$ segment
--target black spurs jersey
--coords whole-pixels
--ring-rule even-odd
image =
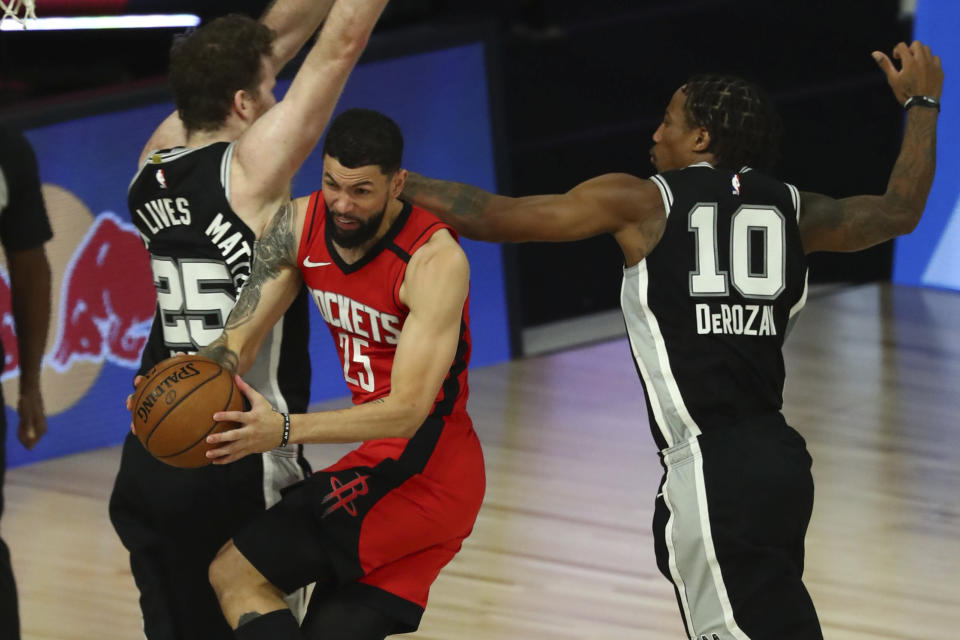
[[[235,145],[223,141],[195,149],[177,148],[152,153],[131,182],[128,193],[129,210],[149,252],[159,305],[142,359],[141,374],[157,362],[178,353],[192,353],[219,337],[242,283],[249,277],[256,235],[232,209],[228,201],[230,162]],[[310,378],[308,300],[304,289],[266,339],[245,379],[282,412],[305,412],[308,405]]]
[[[785,373],[781,348],[792,322],[806,301],[807,267],[798,227],[800,197],[797,188],[745,168],[736,174],[703,163],[651,177],[661,192],[668,218],[663,235],[655,249],[641,262],[624,270],[621,302],[632,350],[646,393],[651,425],[658,446],[664,450],[702,434],[780,411]]]

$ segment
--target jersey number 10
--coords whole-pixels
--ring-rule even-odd
[[[777,208],[743,204],[730,218],[729,241],[729,263],[726,270],[720,269],[718,248],[718,205],[714,203],[700,203],[689,212],[689,230],[696,235],[696,269],[689,274],[690,296],[726,296],[730,294],[728,283],[731,282],[742,297],[773,300],[784,290],[786,275],[785,249],[786,241],[785,219]],[[758,271],[751,267],[751,257],[756,249],[762,249],[762,268]],[[755,247],[756,242],[762,242],[762,247]]]

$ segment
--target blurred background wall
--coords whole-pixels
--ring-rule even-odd
[[[456,116],[467,111],[463,99],[486,100],[479,123],[485,167],[478,178],[465,175],[459,165],[431,158],[430,148],[407,157],[408,168],[439,177],[471,181],[514,195],[565,191],[578,182],[604,172],[621,171],[646,176],[654,172],[647,157],[652,135],[673,92],[694,72],[733,73],[756,81],[771,94],[785,122],[779,176],[801,188],[836,196],[882,192],[899,147],[903,115],[869,53],[911,38],[915,24],[931,37],[949,43],[960,28],[960,11],[955,0],[826,0],[762,2],[755,0],[495,0],[479,3],[450,0],[392,0],[360,65],[369,69],[397,58],[481,42],[480,62],[421,83],[438,68],[410,63],[388,83],[366,73],[356,75],[371,79],[353,93],[386,105],[402,101],[413,114],[420,103],[427,121],[447,111],[447,123],[473,130]],[[112,207],[118,225],[125,221],[124,193],[145,135],[170,105],[164,79],[170,42],[181,27],[84,31],[0,30],[0,119],[25,129],[39,148],[42,180],[62,184],[43,165],[55,153],[91,165],[119,162],[130,174],[98,189],[116,204],[93,207],[95,216]],[[560,321],[613,315],[618,303],[622,259],[612,238],[600,237],[570,245],[511,245],[485,257],[494,266],[474,269],[475,311],[479,277],[494,283],[489,307],[507,319],[507,339],[496,329],[496,346],[482,353],[491,361],[525,353],[524,334]],[[235,10],[259,17],[267,0],[38,0],[38,16],[192,12],[204,21]],[[941,218],[929,213],[909,246],[898,247],[899,281],[934,286],[953,286],[924,273],[956,200],[952,168],[939,172],[934,192]],[[811,261],[811,284],[852,283],[890,279],[895,270],[893,242],[855,255],[814,255]],[[119,109],[134,123],[124,136],[101,145],[102,134],[68,139],[57,134],[64,121],[115,117]],[[476,148],[445,132],[449,148],[470,156]],[[112,424],[96,445],[118,441],[124,431]],[[936,258],[947,266],[958,252],[944,245]],[[126,381],[133,356],[116,375]],[[307,182],[297,193],[315,188]],[[284,73],[289,78],[297,60]]]
[[[610,170],[650,175],[647,148],[670,94],[692,73],[708,71],[735,73],[757,81],[772,94],[786,122],[780,176],[804,189],[835,195],[881,191],[896,153],[902,116],[869,54],[910,36],[912,14],[897,0],[825,0],[764,2],[749,0],[501,0],[478,3],[459,0],[393,0],[377,29],[374,46],[406,33],[426,41],[442,40],[463,27],[489,27],[497,54],[504,143],[500,189],[515,195],[566,190],[581,180]],[[90,32],[3,33],[0,38],[0,108],[13,109],[27,101],[52,100],[72,92],[103,92],[121,84],[142,88],[162,81],[172,29],[143,29]],[[620,255],[612,239],[603,237],[569,246],[529,245],[516,250],[519,321],[527,327],[617,307]],[[265,0],[137,1],[38,0],[39,14],[135,11],[192,12],[205,20],[233,10],[259,16]],[[811,273],[811,282],[866,281],[890,277],[893,249],[888,245],[854,256],[815,256]]]

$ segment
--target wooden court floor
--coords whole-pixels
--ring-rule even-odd
[[[485,449],[488,484],[485,502],[473,534],[436,583],[420,631],[412,637],[425,640],[590,639],[600,640],[682,638],[684,634],[671,589],[655,567],[650,528],[653,500],[660,474],[638,382],[624,338],[476,370],[471,373],[471,411]],[[960,629],[960,363],[960,294],[868,284],[812,298],[788,342],[785,415],[807,440],[813,459],[817,495],[807,542],[806,581],[819,610],[826,637],[837,640],[954,638]],[[105,506],[120,454],[116,446],[14,469],[8,474],[3,534],[11,548],[21,596],[24,640],[122,640],[142,638],[137,599],[124,552],[108,523]],[[316,467],[332,461],[348,448],[311,446],[308,454]]]

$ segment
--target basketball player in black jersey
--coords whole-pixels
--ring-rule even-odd
[[[150,252],[158,307],[139,373],[178,352],[194,352],[217,337],[249,272],[255,241],[273,214],[288,200],[291,178],[315,146],[387,0],[279,0],[268,9],[260,23],[238,14],[220,18],[176,41],[171,51],[170,80],[177,108],[150,137],[140,157],[140,168],[128,190],[130,214]],[[149,640],[224,639],[233,637],[208,581],[207,568],[218,550],[244,522],[279,500],[279,489],[303,477],[307,467],[298,447],[284,447],[223,467],[177,469],[154,460],[132,434],[126,439],[110,505],[111,521],[129,552],[132,571],[140,592],[145,632]],[[293,411],[306,411],[309,391],[308,322],[304,292],[266,342],[255,364],[254,384],[274,406]],[[276,75],[325,18],[325,24],[281,103],[272,96]],[[302,593],[290,606],[302,611]]]
[[[651,159],[660,173],[647,180],[624,174],[608,174],[586,181],[565,194],[512,198],[493,195],[468,185],[432,180],[409,173],[403,197],[437,214],[468,237],[493,241],[566,241],[612,232],[625,256],[622,305],[633,355],[646,393],[650,421],[665,471],[656,501],[654,519],[655,549],[659,568],[673,582],[688,636],[697,640],[822,638],[815,609],[801,580],[806,529],[812,509],[813,485],[804,441],[781,416],[784,364],[781,350],[785,335],[806,299],[806,254],[818,251],[857,251],[912,231],[920,219],[934,177],[936,129],[943,78],[940,60],[924,44],[897,44],[892,56],[902,63],[899,70],[883,52],[872,53],[899,101],[907,110],[903,144],[883,195],[837,199],[806,192],[762,174],[775,157],[779,121],[765,97],[752,85],[731,77],[705,76],[691,78],[673,96],[654,138]]]

